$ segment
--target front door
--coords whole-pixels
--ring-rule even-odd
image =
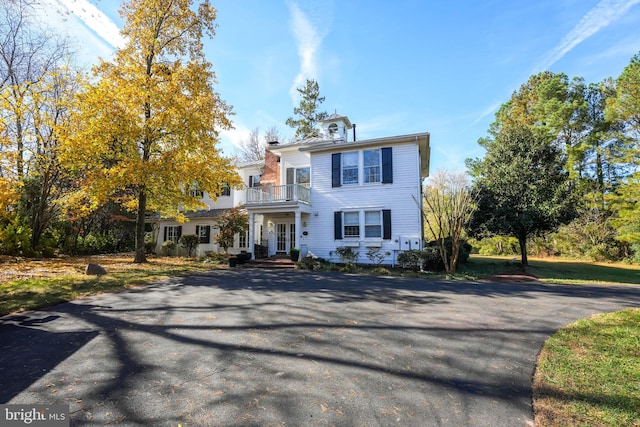
[[[276,253],[289,253],[291,248],[295,246],[295,223],[277,223],[276,226]]]

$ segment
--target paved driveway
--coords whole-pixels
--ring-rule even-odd
[[[640,287],[591,287],[435,281],[293,271],[271,271],[238,269],[170,280],[145,288],[87,298],[48,309],[0,318],[0,402],[5,403],[62,403],[70,405],[72,425],[191,426],[325,426],[435,426],[532,425],[531,380],[537,355],[544,341],[560,327],[584,316],[640,305]]]

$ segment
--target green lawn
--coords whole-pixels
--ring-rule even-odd
[[[640,309],[629,309],[619,312],[602,314],[578,321],[560,330],[546,342],[539,358],[538,365],[534,378],[533,394],[536,426],[640,426]]]
[[[529,265],[525,267],[521,266],[519,258],[515,261],[510,257],[503,257],[472,255],[468,263],[461,266],[460,273],[472,277],[483,278],[493,275],[507,273],[532,275],[542,282],[573,284],[640,284],[640,267],[624,264],[615,264],[595,263],[549,258],[542,259],[538,258],[529,258]]]

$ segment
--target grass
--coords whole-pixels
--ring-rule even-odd
[[[548,340],[542,350],[534,379],[533,393],[536,426],[640,426],[640,309],[628,309],[623,311],[598,315],[578,321],[562,329]]]
[[[518,258],[514,263],[511,257],[505,257],[472,255],[468,263],[461,266],[459,274],[475,278],[484,278],[499,274],[521,274],[530,275],[540,281],[550,283],[575,284],[640,284],[640,267],[621,263],[597,263],[551,258],[529,258],[529,265],[524,267],[520,263]]]
[[[133,254],[122,255],[36,260],[19,260],[13,259],[9,262],[0,263],[0,315],[32,309],[41,308],[72,300],[83,296],[116,291],[145,284],[165,278],[202,271],[211,270],[212,264],[197,260],[174,257],[150,257],[147,264],[132,264]],[[88,262],[98,263],[106,269],[108,274],[100,276],[87,276],[82,273]]]

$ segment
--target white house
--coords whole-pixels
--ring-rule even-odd
[[[359,253],[358,263],[368,263],[367,251],[377,248],[386,255],[385,264],[393,264],[399,252],[408,249],[422,249],[421,185],[429,170],[430,134],[425,133],[361,140],[351,139],[349,129],[355,129],[347,117],[334,114],[321,122],[322,136],[285,144],[272,144],[268,149],[260,187],[247,188],[246,205],[250,220],[250,241],[263,241],[267,245],[269,255],[288,252],[293,247],[301,248],[301,255],[308,251],[314,255],[336,262],[340,260],[335,252],[337,247],[348,246]],[[256,239],[255,233],[261,228],[261,239]]]
[[[273,142],[267,147],[264,162],[239,165],[239,172],[247,186],[244,191],[232,190],[228,196],[220,196],[216,204],[205,195],[203,200],[211,207],[208,211],[199,211],[189,215],[190,221],[182,225],[181,234],[197,234],[202,236],[198,254],[218,249],[214,241],[216,217],[221,210],[241,205],[248,211],[250,227],[247,237],[239,235],[231,252],[245,251],[255,253],[255,246],[247,243],[252,242],[266,247],[268,255],[287,254],[294,247],[299,248],[303,256],[307,253],[336,262],[340,261],[335,248],[347,245],[359,254],[358,263],[369,263],[366,252],[378,249],[385,257],[384,264],[394,264],[399,252],[410,249],[422,249],[422,180],[428,176],[430,152],[430,134],[424,133],[360,140],[355,140],[355,127],[346,116],[334,114],[321,122],[322,136],[284,144]],[[165,222],[161,224],[158,247],[168,238],[175,239],[179,232],[177,223]]]

